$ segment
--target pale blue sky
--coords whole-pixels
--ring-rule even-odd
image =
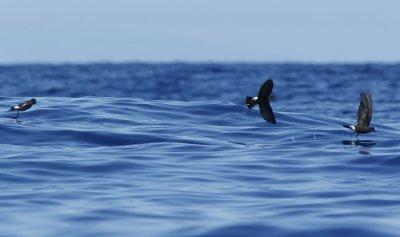
[[[0,63],[27,62],[77,62],[100,61],[171,61],[175,60],[194,61],[251,61],[350,62],[383,61],[396,62],[400,61],[400,1],[392,0],[369,1],[365,0],[337,0],[333,1],[317,0],[274,0],[249,0],[245,1],[225,0],[95,0],[0,0]]]

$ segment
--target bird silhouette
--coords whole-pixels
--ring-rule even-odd
[[[12,107],[11,108],[9,111],[17,111],[17,114],[15,118],[18,118],[19,117],[19,113],[20,111],[24,111],[30,108],[35,104],[36,104],[36,99],[33,98],[25,102],[19,104]]]
[[[269,102],[276,98],[272,95],[273,86],[274,84],[272,79],[270,79],[263,83],[263,84],[260,89],[257,97],[247,96],[246,99],[246,104],[250,111],[257,104],[259,105],[260,111],[261,116],[267,121],[271,123],[276,124],[276,120],[271,106]]]
[[[359,107],[357,114],[357,124],[353,125],[349,124],[343,124],[343,127],[350,129],[352,132],[357,134],[357,139],[359,134],[365,134],[371,132],[375,132],[375,128],[370,126],[371,121],[373,112],[373,102],[371,93],[367,92],[362,92],[360,93],[361,99]]]

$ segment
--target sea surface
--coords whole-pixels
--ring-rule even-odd
[[[114,64],[101,64],[25,65],[0,65],[0,236],[145,236],[175,237],[248,236],[352,236],[400,236],[400,64],[204,64],[174,63],[158,64],[136,63]],[[350,132],[342,127],[342,123],[354,123],[362,89],[373,93],[374,107],[372,123],[377,132],[350,139]],[[274,94],[277,99],[271,103],[277,118],[277,125],[268,124],[260,117],[258,107],[249,112],[244,103],[245,96],[257,94],[261,84],[270,77],[275,81]],[[9,107],[35,97],[38,103],[15,119]]]

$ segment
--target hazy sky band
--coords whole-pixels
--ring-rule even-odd
[[[141,1],[127,0],[100,1],[90,0],[70,0],[66,1],[48,0],[31,1],[25,0],[0,0],[0,63],[25,62],[75,62],[98,61],[171,61],[175,60],[204,61],[290,61],[313,62],[363,62],[367,61],[382,62],[400,62],[400,26],[400,2],[394,0],[372,1],[334,1],[312,0],[293,1],[285,0],[268,1],[188,0],[145,0]]]

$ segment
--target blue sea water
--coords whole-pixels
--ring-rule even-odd
[[[229,236],[400,236],[400,111],[400,64],[328,64],[322,65],[300,64],[189,64],[182,63],[155,64],[131,64],[43,65],[0,65],[0,158],[0,232],[2,236],[187,236],[196,237]],[[360,141],[349,140],[350,132],[340,125],[344,122],[355,122],[359,101],[359,91],[369,89],[373,94],[375,111],[372,122],[378,132],[360,136]],[[260,117],[258,108],[249,112],[244,104],[245,95],[256,95],[260,86],[269,76],[275,80],[274,93],[277,99],[271,103],[279,123],[275,125],[268,124]],[[8,107],[34,97],[39,102],[15,120]]]

